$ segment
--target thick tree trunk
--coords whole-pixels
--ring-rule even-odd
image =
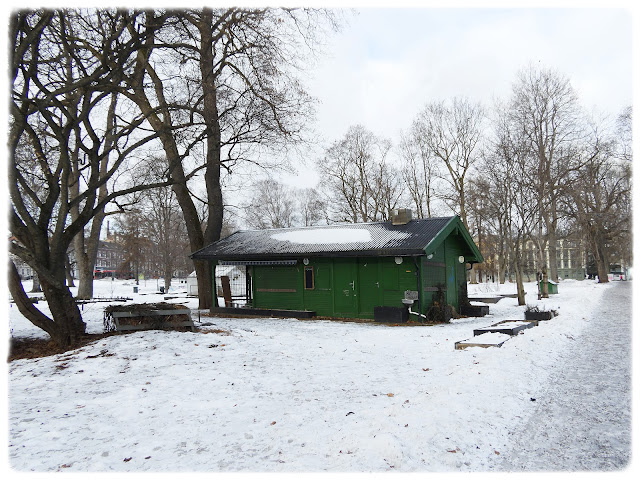
[[[79,309],[68,287],[56,285],[50,285],[46,282],[42,282],[44,294],[56,326],[53,331],[52,338],[58,346],[65,349],[69,349],[77,345],[80,339],[86,332],[86,325],[82,319]]]
[[[21,313],[37,327],[43,330],[53,337],[54,325],[52,320],[35,307],[24,290],[20,276],[13,262],[9,260],[9,278],[8,286],[12,297]]]
[[[13,298],[21,313],[36,326],[47,332],[55,343],[62,349],[67,350],[77,345],[80,339],[86,332],[86,327],[76,303],[69,289],[65,284],[64,272],[62,272],[62,278],[54,284],[46,280],[40,281],[53,319],[51,319],[45,315],[33,305],[24,291],[15,265],[11,261],[10,268],[9,288]]]
[[[169,289],[171,285],[172,273],[172,269],[170,265],[166,264],[165,265],[164,278],[164,282],[165,292],[169,292]]]
[[[79,261],[77,270],[78,272],[78,289],[77,298],[82,299],[91,299],[93,296],[93,271],[95,262],[90,263],[86,262],[80,263]]]
[[[194,264],[197,278],[199,302],[199,309],[210,309],[213,304],[213,298],[215,295],[213,291],[212,277],[212,273],[209,268],[209,263],[206,261],[194,261]]]
[[[213,11],[209,8],[204,8],[199,26],[200,36],[200,67],[202,80],[203,98],[203,116],[206,123],[206,161],[205,180],[208,202],[208,216],[206,229],[203,233],[204,245],[219,240],[222,227],[224,205],[223,201],[221,183],[221,133],[217,100],[217,88],[214,76],[213,31]],[[211,308],[214,295],[210,269],[208,262],[203,262],[203,266],[195,266],[198,277],[199,301],[200,309]],[[199,290],[202,284],[203,289]]]
[[[596,264],[597,264],[598,278],[598,283],[607,283],[609,282],[608,275],[608,269],[605,264],[601,261],[597,261]]]
[[[594,241],[594,258],[598,274],[598,283],[608,283],[609,279],[608,280],[609,267],[606,255],[603,248]]]

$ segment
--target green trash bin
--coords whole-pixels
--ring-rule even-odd
[[[557,283],[550,280],[547,282],[548,288],[548,293],[551,294],[558,294],[558,285]],[[540,291],[542,291],[542,287],[543,285],[541,280],[539,283]]]

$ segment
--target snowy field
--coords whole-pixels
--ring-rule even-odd
[[[236,472],[364,472],[485,471],[526,468],[526,458],[514,465],[514,438],[541,415],[539,406],[554,376],[584,341],[621,318],[602,318],[603,298],[623,284],[598,285],[592,281],[566,281],[559,283],[559,294],[538,302],[534,284],[526,284],[527,303],[558,311],[559,316],[512,338],[500,348],[454,350],[454,342],[471,338],[474,330],[504,320],[523,320],[525,311],[510,297],[491,305],[488,317],[459,319],[439,326],[389,326],[370,323],[284,319],[237,319],[204,317],[198,332],[146,331],[103,339],[94,344],[56,356],[9,363],[9,465],[14,471],[113,472],[181,471]],[[129,296],[135,303],[163,301],[154,281],[140,282],[139,293],[133,295],[133,283],[98,279],[95,285],[96,296]],[[9,310],[9,335],[16,337],[47,337],[10,305]],[[91,333],[101,333],[104,302],[84,305],[83,316]],[[623,460],[603,469],[624,469],[631,445],[614,445]],[[470,286],[470,295],[495,296],[497,285]],[[539,435],[528,445],[536,455],[551,440]],[[198,323],[197,300],[180,298],[168,301],[189,305]],[[586,469],[570,461],[555,468],[562,470]],[[515,293],[515,285],[501,285],[499,293]],[[172,294],[185,295],[179,286]],[[37,305],[47,313],[45,302]]]

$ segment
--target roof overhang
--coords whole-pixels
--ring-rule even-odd
[[[465,263],[481,263],[484,261],[483,257],[464,224],[458,216],[454,216],[427,245],[424,250],[427,255],[433,253],[440,244],[450,235],[456,233],[462,236],[469,250],[470,255],[465,255]]]

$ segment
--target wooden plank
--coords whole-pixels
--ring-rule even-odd
[[[114,318],[136,317],[147,316],[158,316],[165,315],[163,316],[178,315],[190,315],[192,310],[186,309],[181,310],[140,310],[132,312],[111,312]]]
[[[501,342],[495,343],[483,343],[481,339],[482,335],[473,339],[464,340],[455,343],[455,349],[460,350],[465,349],[471,347],[479,347],[483,348],[496,347],[500,347],[510,338],[508,338]]]
[[[188,327],[195,328],[195,327],[192,321],[184,321],[186,322],[171,323],[167,322],[154,325],[154,329],[170,328],[183,327]],[[118,321],[115,319],[116,327],[117,331],[147,330],[149,330],[149,324],[139,325],[120,325]]]
[[[225,302],[225,306],[227,307],[231,307],[232,300],[231,295],[230,280],[228,276],[222,276],[221,279],[222,288],[223,292],[223,297]]]

